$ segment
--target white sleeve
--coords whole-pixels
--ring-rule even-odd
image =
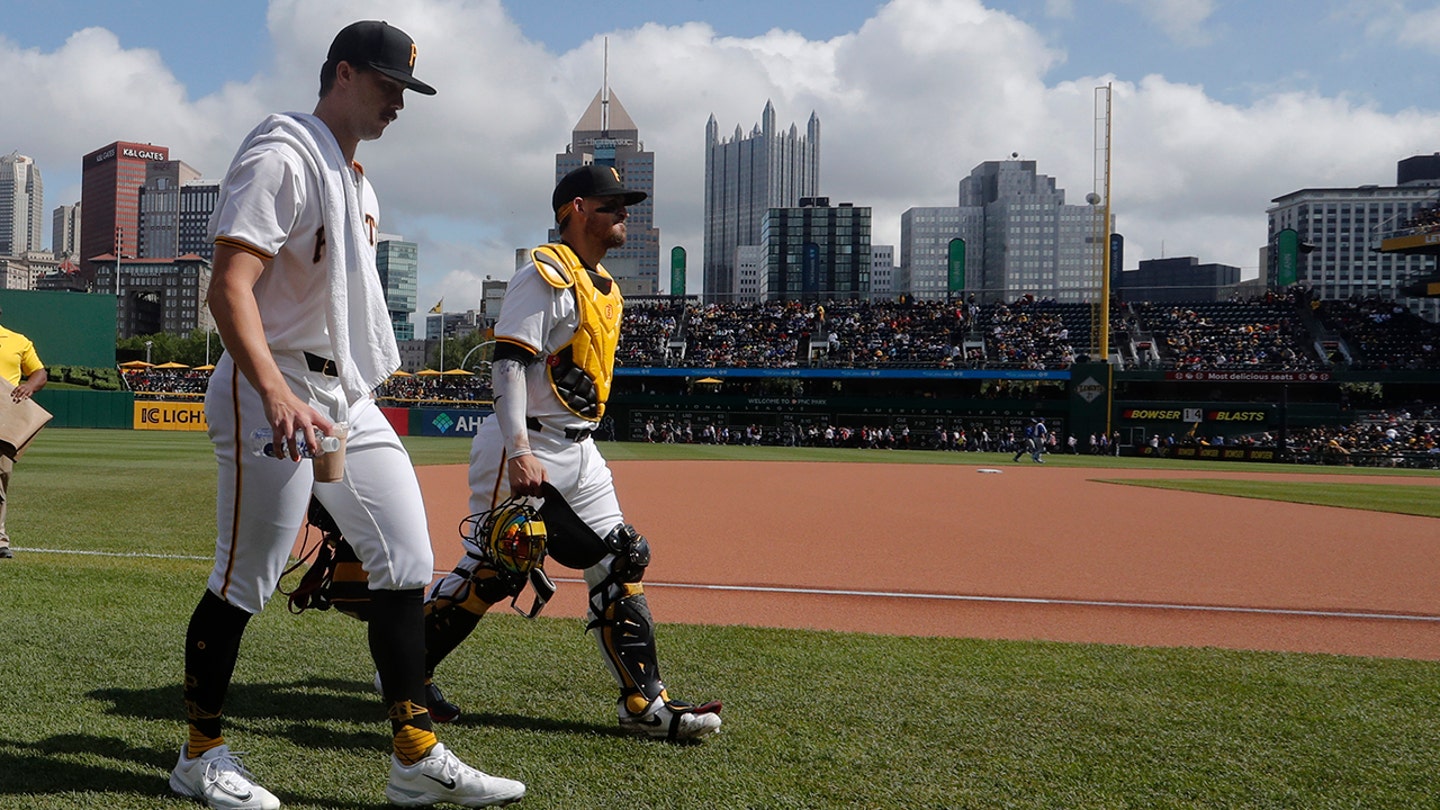
[[[504,440],[507,456],[512,458],[530,453],[526,421],[527,389],[525,365],[513,358],[501,358],[491,365],[491,374],[495,414]]]
[[[211,240],[239,242],[252,247],[269,256],[274,256],[286,242],[305,204],[305,171],[294,155],[279,146],[265,145],[251,150],[239,156],[227,172],[210,224]]]
[[[555,288],[542,279],[532,264],[524,267],[515,273],[507,289],[493,333],[498,341],[512,343],[528,348],[536,355],[542,355],[554,348],[552,334],[561,323],[573,319],[574,309],[572,290]]]

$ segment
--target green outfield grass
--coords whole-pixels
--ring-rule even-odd
[[[1314,655],[874,636],[662,623],[658,639],[668,681],[677,697],[726,701],[722,734],[701,745],[679,747],[618,736],[610,681],[578,620],[544,618],[531,622],[498,610],[446,663],[444,682],[468,715],[440,734],[464,759],[531,785],[523,808],[1219,808],[1435,808],[1440,750],[1440,663]],[[212,549],[214,462],[204,435],[51,429],[17,465],[10,522],[18,558],[0,562],[0,809],[195,807],[169,796],[165,781],[184,731],[179,686],[184,625],[203,588]],[[370,682],[363,625],[343,616],[313,612],[293,617],[277,601],[251,624],[228,708],[230,740],[287,808],[381,808],[389,730]],[[998,464],[1000,455],[698,448],[708,458]],[[463,463],[469,443],[452,439],[406,439],[418,463]],[[673,447],[611,444],[604,451],[614,459],[695,457]],[[1106,460],[1097,478],[1138,462]]]
[[[1440,516],[1440,487],[1396,484],[1392,482],[1371,484],[1277,481],[1206,479],[1165,480],[1146,479],[1108,479],[1105,483],[1111,483],[1213,494],[1406,514],[1435,518]]]

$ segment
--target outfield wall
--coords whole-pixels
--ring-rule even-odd
[[[1144,448],[1152,436],[1237,436],[1349,423],[1357,411],[1422,402],[1440,403],[1440,372],[1350,374],[1325,372],[1118,372],[1103,364],[1085,364],[1062,371],[947,369],[618,369],[606,416],[597,432],[601,438],[644,441],[647,422],[691,425],[696,437],[705,424],[742,431],[753,425],[765,431],[768,441],[801,441],[812,428],[889,428],[897,435],[908,429],[912,448],[932,446],[938,429],[997,434],[1023,428],[1032,418],[1043,417],[1060,440],[1075,434],[1083,448],[1091,434],[1119,433],[1121,447]],[[203,407],[198,396],[166,402],[136,398],[133,393],[48,389],[35,399],[55,415],[53,426],[205,431]],[[487,402],[413,405],[393,402],[382,410],[400,435],[471,437],[491,410]],[[1385,402],[1354,403],[1347,400],[1346,383],[1363,383],[1384,392]]]

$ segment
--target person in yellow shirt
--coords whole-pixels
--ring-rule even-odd
[[[44,387],[48,380],[48,375],[36,352],[32,341],[22,334],[9,330],[0,324],[0,375],[14,386],[10,397],[17,403],[29,398]],[[5,524],[8,490],[14,463],[10,456],[0,454],[0,559],[8,559],[13,557]]]

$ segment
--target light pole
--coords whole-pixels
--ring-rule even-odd
[[[153,341],[147,339],[144,343],[146,350],[146,362],[148,365],[151,361],[151,349]]]

